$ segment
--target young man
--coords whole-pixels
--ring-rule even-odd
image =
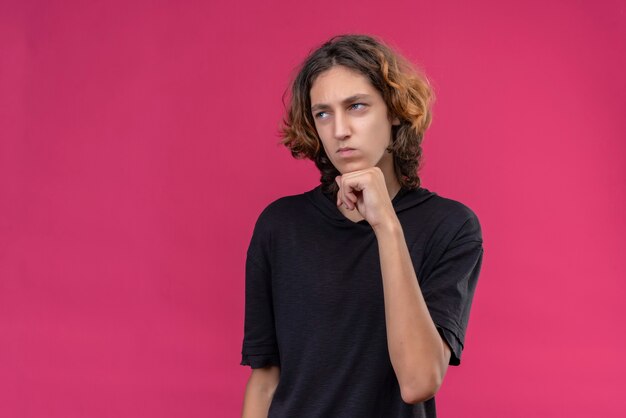
[[[282,130],[283,142],[295,157],[314,160],[321,173],[321,184],[305,193],[279,198],[266,207],[257,220],[246,258],[246,308],[241,364],[252,368],[244,399],[243,417],[360,417],[436,417],[434,396],[442,384],[448,365],[459,365],[471,304],[483,257],[481,228],[477,216],[466,206],[421,187],[418,173],[423,135],[430,123],[432,94],[427,80],[403,58],[379,41],[366,35],[342,35],[331,39],[307,57],[293,83],[290,108]]]

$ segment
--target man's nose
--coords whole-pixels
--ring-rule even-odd
[[[334,134],[337,139],[342,139],[350,135],[349,121],[347,116],[341,112],[337,112],[335,116],[334,130]]]

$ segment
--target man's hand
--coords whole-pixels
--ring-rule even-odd
[[[337,195],[337,206],[343,205],[350,210],[357,210],[368,222],[374,228],[390,222],[398,221],[387,189],[383,172],[378,166],[365,169],[355,171],[338,176],[335,179],[339,187]]]

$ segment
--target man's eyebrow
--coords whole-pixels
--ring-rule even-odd
[[[355,94],[342,100],[342,104],[346,104],[353,101],[368,98],[372,97],[371,96],[367,94]],[[327,104],[323,103],[318,103],[313,105],[312,104],[311,111],[315,111],[319,109],[323,109],[331,107]]]

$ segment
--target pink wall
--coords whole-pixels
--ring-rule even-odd
[[[2,1],[0,9],[0,417],[235,417],[239,413],[249,368],[239,365],[243,324],[245,252],[256,216],[271,199],[312,189],[319,177],[312,163],[293,160],[274,134],[282,112],[281,96],[292,68],[315,46],[337,32],[364,32],[379,35],[424,67],[434,83],[438,97],[433,124],[425,139],[424,187],[461,201],[475,209],[483,225],[486,252],[461,367],[450,368],[437,402],[441,417],[617,417],[626,414],[624,391],[625,302],[626,168],[626,11],[622,1],[502,1],[477,1],[366,3],[360,1],[276,2],[166,2]]]

